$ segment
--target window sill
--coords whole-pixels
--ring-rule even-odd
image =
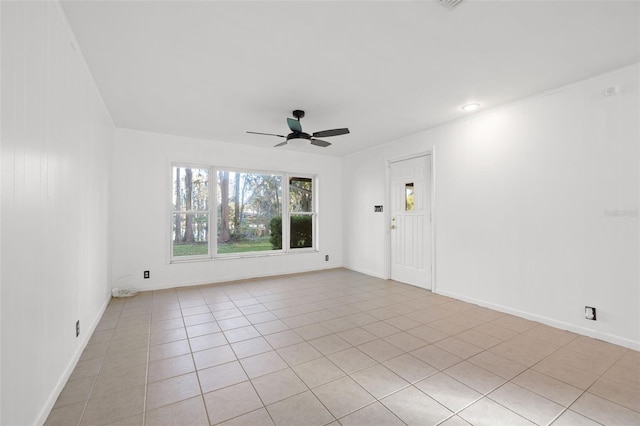
[[[256,252],[245,254],[231,254],[217,255],[199,258],[192,257],[183,259],[177,259],[175,258],[170,261],[170,264],[177,264],[195,262],[200,262],[237,259],[248,259],[268,257],[273,257],[290,255],[305,254],[318,253],[319,250],[312,248],[303,248],[299,249],[292,249],[286,252],[282,251],[272,252]]]
[[[195,257],[175,258],[171,259],[169,263],[172,264],[190,263],[195,262],[205,262],[213,260],[214,259],[210,256],[205,256],[207,257]]]

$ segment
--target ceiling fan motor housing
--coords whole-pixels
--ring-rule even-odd
[[[303,132],[293,132],[286,136],[287,141],[297,139],[304,139],[308,140],[311,139],[311,135],[307,133]]]
[[[287,118],[287,124],[292,133],[290,133],[286,136],[277,134],[257,132],[252,132],[248,131],[247,133],[257,134],[285,138],[285,141],[274,146],[279,147],[285,145],[290,141],[303,140],[309,141],[313,145],[323,147],[327,147],[331,145],[331,143],[316,138],[319,137],[329,137],[342,135],[350,133],[348,128],[344,128],[325,130],[310,134],[302,131],[302,127],[300,121],[305,115],[304,110],[294,110],[292,113],[295,119]]]

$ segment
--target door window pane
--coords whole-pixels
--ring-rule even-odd
[[[405,186],[405,211],[413,211],[414,209],[414,183],[406,183]]]

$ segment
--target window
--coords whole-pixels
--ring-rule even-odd
[[[172,170],[173,181],[172,200],[172,225],[171,252],[172,258],[186,258],[209,257],[210,253],[209,245],[210,209],[209,201],[210,195],[209,181],[210,169],[206,167],[182,166],[173,165]]]
[[[282,188],[283,176],[276,174],[252,173],[227,170],[218,170],[217,203],[217,254],[225,254],[266,251],[282,248],[278,246],[278,238],[281,243],[281,226],[276,222],[281,222],[282,212]]]
[[[289,247],[293,249],[313,247],[314,223],[315,218],[313,192],[313,179],[308,177],[291,177],[289,180],[289,201],[290,223],[290,242]]]
[[[183,165],[172,165],[172,186],[171,261],[178,261],[217,257],[221,258],[277,254],[307,251],[316,249],[316,216],[315,177],[302,175]],[[209,236],[210,228],[215,230],[214,236]]]

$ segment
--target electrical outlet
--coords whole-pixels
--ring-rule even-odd
[[[586,319],[596,321],[596,309],[595,307],[591,307],[585,306],[585,317]]]
[[[329,261],[329,255],[327,255],[329,254],[325,255],[325,261]]]
[[[146,270],[148,271],[144,271],[143,275],[144,279],[149,279],[150,277],[150,271]]]
[[[78,337],[80,333],[80,322],[81,321],[77,320],[76,325],[76,337]]]

